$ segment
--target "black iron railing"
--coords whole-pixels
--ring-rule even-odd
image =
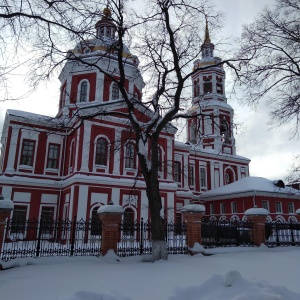
[[[271,222],[266,222],[265,227],[266,239],[266,243],[269,247],[280,246],[300,246],[300,223],[288,222],[278,219],[278,220]]]
[[[30,257],[59,256],[73,256],[96,255],[100,255],[101,249],[101,242],[102,224],[100,220],[91,219],[86,221],[81,219],[77,222],[76,217],[72,220],[57,220],[43,219],[39,220],[33,219],[29,220],[19,219],[11,219],[7,221],[4,242],[1,253],[1,259],[5,261],[17,258]]]
[[[149,221],[144,222],[142,217],[141,222],[121,222],[119,229],[119,241],[117,249],[117,255],[122,256],[129,256],[147,254],[152,254],[151,237],[151,225]],[[186,223],[179,223],[169,222],[165,221],[165,238],[166,242],[167,250],[169,254],[185,254],[188,252],[188,248],[186,244]]]
[[[236,220],[232,221],[224,220],[211,220],[204,218],[202,221],[201,232],[202,230],[202,245],[207,248],[210,247],[235,246],[252,246],[253,244],[251,238],[251,230],[253,226],[251,222]]]

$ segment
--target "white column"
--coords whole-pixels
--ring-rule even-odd
[[[213,161],[210,161],[210,172],[211,176],[210,177],[211,189],[214,189],[216,187],[215,184],[215,171],[214,173],[215,165],[215,161],[211,160]]]
[[[9,152],[8,157],[6,170],[2,170],[6,173],[12,173],[15,171],[14,167],[14,163],[16,156],[16,151],[17,143],[19,128],[13,127],[11,137],[10,144],[6,144],[6,151],[9,147]],[[20,148],[20,152],[21,150],[21,146]]]
[[[119,204],[120,198],[120,189],[118,188],[114,188],[116,187],[112,188],[112,190],[111,199],[108,199],[108,203],[110,201],[113,201],[114,204]]]
[[[96,89],[95,100],[98,101],[103,102],[103,95],[104,79],[104,74],[99,72],[97,72],[96,83]],[[107,98],[106,100],[108,100]]]
[[[79,171],[85,172],[89,172],[89,155],[91,152],[90,146],[91,148],[92,146],[91,142],[90,144],[91,134],[91,122],[87,121],[85,121],[84,126],[83,142],[82,151],[82,157],[81,170]]]
[[[121,143],[121,129],[116,128],[115,133],[115,141],[114,146],[115,144],[114,151],[114,159],[113,174],[115,175],[119,175],[120,173],[120,165]]]
[[[141,218],[143,218],[145,222],[146,221],[148,220],[148,212],[149,208],[148,199],[146,193],[145,189],[144,191],[143,189],[141,192]]]
[[[168,205],[167,209],[168,221],[174,220],[175,222],[174,218],[175,202],[175,193],[173,192],[168,192],[167,195],[167,205]]]
[[[183,159],[185,168],[184,166],[184,179],[183,177],[184,183],[184,188],[185,188],[189,189],[188,180],[189,171],[188,168],[189,170],[188,159],[188,154],[184,154]]]
[[[74,168],[73,172],[77,171],[78,169],[78,165],[79,153],[78,148],[79,150],[79,143],[83,141],[80,141],[80,132],[81,128],[77,129],[76,137],[75,150],[74,148],[75,153],[75,157]]]
[[[172,169],[173,165],[172,161],[173,157],[172,158],[173,150],[173,140],[172,138],[168,138],[167,141],[167,151],[166,155],[167,171],[167,180],[172,180],[173,176],[172,175]]]
[[[84,185],[80,185],[82,186],[79,186],[78,204],[77,213],[77,220],[80,220],[81,218],[84,220],[86,219],[87,207],[88,188],[88,186]]]
[[[221,161],[219,165],[220,182],[220,187],[224,185],[224,175],[223,164]]]

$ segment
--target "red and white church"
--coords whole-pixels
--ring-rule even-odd
[[[65,64],[59,77],[61,84],[61,93],[58,112],[55,118],[16,110],[7,110],[3,129],[0,168],[0,193],[14,202],[14,215],[19,217],[34,218],[49,217],[55,219],[91,218],[100,206],[112,201],[122,206],[128,218],[136,219],[149,217],[144,179],[139,175],[139,167],[130,125],[127,120],[110,114],[110,111],[126,111],[126,106],[115,83],[95,66],[88,67],[77,60],[70,59]],[[160,190],[163,203],[162,217],[177,220],[181,219],[180,207],[190,203],[205,203],[207,215],[229,219],[233,217],[242,218],[245,210],[253,206],[253,201],[243,202],[239,198],[227,196],[222,200],[219,193],[215,200],[213,194],[204,197],[206,192],[220,188],[249,176],[249,159],[236,154],[235,141],[232,128],[234,111],[227,101],[225,90],[225,73],[220,58],[214,57],[214,45],[211,41],[206,27],[205,39],[201,48],[203,57],[194,61],[194,68],[213,65],[213,67],[199,71],[193,75],[192,101],[189,113],[195,115],[201,111],[203,115],[187,120],[187,141],[183,143],[175,140],[176,128],[171,124],[161,133],[159,155],[161,162],[159,173]],[[84,61],[95,63],[118,77],[118,67],[115,53],[106,51],[115,40],[115,28],[110,16],[110,11],[105,9],[102,19],[96,23],[96,37],[78,44],[68,55],[75,55]],[[127,91],[142,102],[142,90],[145,84],[138,68],[139,61],[124,44],[123,56],[125,60],[126,79],[125,86]],[[287,200],[274,194],[274,201],[290,201],[297,210],[299,201],[295,195]],[[78,113],[83,117],[92,113],[96,116],[92,118],[81,118],[80,127],[73,115]],[[140,111],[146,121],[152,116],[150,111]],[[293,211],[281,211],[280,215],[289,214]]]

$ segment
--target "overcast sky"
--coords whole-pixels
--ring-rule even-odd
[[[283,126],[273,129],[267,124],[269,120],[269,110],[263,102],[255,112],[246,106],[242,106],[227,93],[228,102],[235,110],[235,118],[234,122],[242,125],[235,136],[236,142],[237,154],[251,159],[250,168],[250,175],[255,176],[260,176],[272,179],[284,179],[292,165],[293,158],[299,151],[299,140],[290,140],[290,130],[289,126]],[[222,36],[232,36],[239,37],[241,33],[243,24],[251,23],[258,14],[266,5],[273,6],[276,0],[214,0],[216,8],[224,13],[224,27],[222,31]],[[55,116],[57,111],[59,94],[59,82],[54,80],[46,85],[40,86],[36,92],[28,97],[17,102],[9,102],[1,103],[0,116],[0,128],[2,128],[2,124],[6,108],[17,109]],[[19,79],[17,84],[13,81],[9,83],[11,89],[18,90],[26,89],[26,83]],[[214,42],[214,35],[211,40]]]

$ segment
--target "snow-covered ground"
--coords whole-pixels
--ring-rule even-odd
[[[104,257],[75,257],[39,258],[16,260],[4,264],[7,268],[14,264],[20,267],[8,269],[0,272],[0,298],[7,300],[27,299],[34,300],[141,300],[260,300],[300,300],[300,247],[285,247],[269,249],[265,247],[258,248],[229,248],[217,249],[209,251],[215,255],[206,256],[199,254],[193,256],[185,255],[170,255],[168,261],[150,262],[144,257],[117,258],[113,252]]]

